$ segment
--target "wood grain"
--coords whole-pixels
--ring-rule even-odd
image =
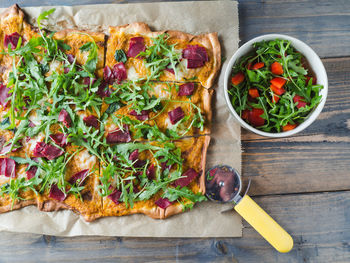
[[[350,223],[349,219],[350,199],[350,192],[346,192],[310,194],[286,195],[254,198],[264,209],[292,234],[295,245],[293,250],[288,254],[281,254],[272,249],[267,242],[260,237],[249,225],[245,224],[243,238],[212,238],[208,239],[200,238],[181,239],[177,238],[166,239],[152,238],[86,237],[67,238],[26,234],[19,234],[3,232],[0,239],[0,262],[14,261],[19,262],[124,262],[240,262],[248,263],[279,262],[350,262],[349,242],[350,238]]]
[[[242,158],[243,174],[245,178],[253,180],[250,195],[261,195],[285,193],[331,191],[350,189],[350,183],[349,179],[350,173],[349,167],[350,161],[350,91],[349,87],[350,75],[350,58],[331,58],[323,60],[328,74],[329,82],[329,94],[323,111],[317,120],[308,128],[296,136],[280,139],[271,139],[259,136],[247,131],[242,133],[242,144],[244,151]]]

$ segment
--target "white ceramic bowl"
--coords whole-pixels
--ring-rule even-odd
[[[305,43],[295,38],[286,35],[276,34],[267,34],[269,35],[264,35],[254,38],[241,46],[231,58],[228,64],[225,72],[224,91],[225,97],[229,110],[241,126],[257,134],[268,137],[284,137],[294,135],[308,127],[318,116],[322,110],[326,101],[328,90],[328,80],[325,68],[321,60],[315,52]],[[273,40],[276,39],[281,39],[290,40],[294,48],[303,54],[312,70],[315,74],[317,79],[317,84],[323,85],[323,89],[319,90],[322,98],[319,104],[302,123],[292,130],[284,132],[276,133],[265,132],[257,129],[247,123],[237,114],[232,105],[229,97],[228,90],[231,84],[230,83],[232,68],[240,58],[253,49],[253,43],[265,40]]]

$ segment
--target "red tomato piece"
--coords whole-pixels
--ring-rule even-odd
[[[317,78],[315,76],[309,77],[311,76],[306,76],[306,84],[308,84],[310,79],[312,78],[312,85],[316,85],[317,81]]]
[[[248,92],[250,96],[250,97],[255,98],[259,97],[259,93],[257,89],[258,88],[250,88]]]
[[[271,90],[276,94],[280,96],[281,95],[286,91],[282,88],[279,88],[273,85],[270,85]]]
[[[283,72],[283,68],[282,66],[279,62],[275,61],[275,62],[271,64],[271,72],[276,75],[282,75],[284,71]]]
[[[275,103],[277,103],[279,101],[280,97],[274,94],[272,98],[272,102]]]
[[[243,110],[242,113],[241,118],[245,120],[248,120],[250,112],[249,110]]]
[[[261,68],[265,66],[266,65],[262,62],[257,62],[259,63],[254,64],[252,68],[254,70],[260,69]]]
[[[308,104],[304,101],[305,99],[305,98],[301,96],[297,95],[296,94],[293,98],[293,102],[298,104],[296,106],[298,109],[306,106]]]
[[[261,116],[264,112],[264,110],[263,109],[253,108],[252,111],[249,112],[249,116],[248,119],[250,124],[256,127],[264,125],[265,121]]]
[[[292,124],[288,123],[288,124],[282,127],[282,129],[284,132],[289,131],[297,127],[297,124]]]
[[[238,85],[244,81],[245,77],[243,73],[241,72],[238,73],[234,76],[232,77],[231,81],[233,85]]]
[[[273,85],[278,88],[282,88],[286,82],[287,81],[283,78],[275,77],[277,78],[274,78],[270,81],[272,85]]]

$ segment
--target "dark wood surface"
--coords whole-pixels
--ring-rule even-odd
[[[28,234],[16,234],[3,231],[0,236],[0,262],[120,262],[174,262],[178,261],[189,262],[350,262],[350,25],[350,1],[304,1],[300,0],[270,1],[239,1],[240,27],[240,36],[243,43],[256,36],[268,33],[284,33],[298,38],[310,45],[321,57],[327,70],[329,81],[329,94],[324,110],[312,126],[296,136],[282,139],[270,139],[261,137],[242,130],[243,162],[243,174],[246,180],[250,177],[253,181],[250,193],[254,199],[292,235],[295,243],[294,249],[289,254],[280,254],[273,250],[248,224],[244,223],[243,238],[174,239],[103,237],[81,237],[67,238]],[[25,1],[17,1],[20,6],[89,4],[100,3],[116,3],[121,1],[103,1],[91,0],[73,1],[35,0]],[[6,7],[16,2],[12,0],[0,0],[1,7]]]

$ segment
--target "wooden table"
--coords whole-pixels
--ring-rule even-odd
[[[81,237],[67,238],[29,234],[18,234],[2,232],[0,236],[0,262],[16,261],[37,262],[41,261],[74,262],[111,262],[122,261],[143,262],[147,261],[169,262],[176,261],[201,262],[350,262],[350,95],[350,2],[345,0],[341,1],[304,1],[300,0],[270,1],[246,0],[239,3],[240,23],[240,37],[243,43],[256,36],[268,33],[278,33],[287,34],[300,39],[310,45],[321,57],[327,70],[329,81],[329,94],[324,110],[312,126],[296,136],[283,139],[269,139],[257,136],[246,131],[242,130],[243,162],[243,176],[253,180],[250,192],[254,199],[292,235],[295,243],[294,249],[289,254],[280,254],[271,248],[248,224],[244,223],[243,238],[202,238],[180,239],[101,237]],[[75,3],[65,0],[32,0],[28,1],[20,0],[16,2],[21,6],[58,5],[70,5]],[[80,0],[75,4],[110,3],[115,1]],[[1,0],[0,7],[6,7],[17,1]]]

